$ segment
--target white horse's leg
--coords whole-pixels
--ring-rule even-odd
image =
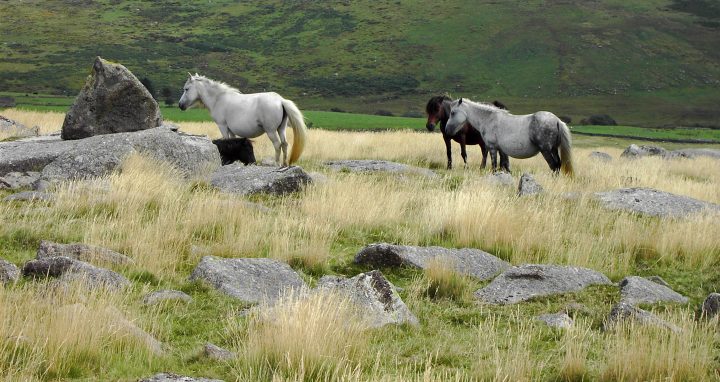
[[[281,140],[276,131],[270,131],[266,133],[268,137],[271,141],[272,142],[275,149],[275,161],[278,166],[280,165]]]
[[[229,130],[227,125],[218,123],[218,126],[220,131],[223,138],[223,139],[227,139],[229,138],[231,133]]]
[[[288,165],[287,160],[287,151],[288,145],[286,137],[286,129],[288,121],[286,117],[281,123],[277,131],[281,142],[281,148],[283,156],[283,166],[287,166]]]

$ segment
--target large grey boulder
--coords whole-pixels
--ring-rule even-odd
[[[404,174],[410,174],[428,177],[435,177],[439,176],[434,171],[405,164],[382,160],[337,160],[324,162],[326,166],[335,171],[341,171],[367,173],[379,173]]]
[[[657,326],[671,330],[675,332],[681,332],[680,328],[660,318],[652,313],[636,307],[629,303],[622,301],[612,307],[610,312],[604,324],[604,330],[610,330],[622,323],[633,321],[645,325]]]
[[[281,195],[299,191],[306,185],[312,182],[310,176],[299,166],[286,167],[282,168],[267,166],[244,166],[240,164],[231,164],[221,167],[211,175],[211,184],[224,192],[244,195],[259,194],[263,193],[268,194]]]
[[[688,299],[666,286],[638,276],[628,276],[621,280],[619,284],[621,295],[621,301],[626,302],[633,305],[638,304],[651,304],[661,302],[673,302],[683,304],[687,303]]]
[[[77,280],[81,281],[87,286],[92,288],[103,287],[110,290],[119,290],[130,285],[130,281],[123,276],[113,271],[103,268],[97,267],[85,262],[61,256],[32,260],[28,261],[24,266],[22,272],[24,276],[37,278],[50,277],[59,278],[60,282],[64,284]]]
[[[122,65],[108,62],[97,56],[93,65],[91,73],[86,80],[85,84],[67,114],[62,127],[61,139],[80,139],[97,135],[136,131],[154,128],[162,125],[162,116],[158,105],[146,88],[142,84],[129,70]]]
[[[543,187],[539,184],[536,181],[532,175],[528,173],[523,173],[518,184],[518,196],[526,196],[539,194],[543,192]]]
[[[701,317],[708,319],[713,319],[720,316],[720,293],[710,293],[704,301],[701,308]]]
[[[626,158],[633,159],[641,157],[652,156],[659,156],[664,157],[668,156],[668,151],[662,147],[649,145],[640,145],[632,144],[626,148],[621,155],[622,158]]]
[[[0,176],[13,172],[37,171],[41,173],[41,180],[58,181],[96,177],[105,175],[119,168],[124,159],[131,154],[140,153],[169,163],[179,169],[189,177],[206,175],[208,171],[212,171],[220,166],[220,157],[216,148],[207,137],[178,133],[164,127],[135,132],[101,135],[79,140],[65,141],[56,135],[10,142],[0,142]]]
[[[324,276],[318,282],[318,289],[323,290],[328,290],[336,292],[348,297],[359,309],[369,327],[376,328],[391,324],[405,324],[418,325],[418,318],[410,311],[397,293],[394,286],[384,277],[380,271],[375,270],[370,272],[362,273],[349,279],[332,276]]]
[[[594,197],[599,200],[602,206],[608,209],[615,210],[623,210],[651,216],[662,217],[683,217],[688,215],[706,210],[720,212],[720,205],[702,201],[685,196],[670,193],[648,188],[626,188],[615,190],[595,193]]]
[[[490,254],[478,249],[465,248],[459,249],[450,249],[436,246],[426,247],[395,245],[385,243],[369,244],[360,250],[354,257],[354,262],[358,264],[364,264],[376,267],[396,267],[403,266],[424,269],[433,261],[441,260],[460,274],[467,275],[482,280],[487,280],[508,268],[510,264]]]
[[[37,189],[36,185],[40,179],[41,173],[34,171],[29,171],[25,172],[11,172],[4,175],[0,177],[0,189],[21,189],[28,188]]]
[[[204,256],[188,279],[205,281],[221,292],[245,302],[256,303],[274,303],[277,299],[290,290],[304,290],[306,285],[299,275],[287,264],[270,258],[222,258],[211,256]]]
[[[590,269],[578,267],[547,265],[527,264],[513,267],[501,274],[485,287],[475,292],[475,297],[484,302],[496,304],[510,304],[525,301],[531,298],[579,291],[591,285],[611,285],[610,281],[605,275]]]
[[[204,378],[198,377],[199,378],[178,375],[178,374],[163,372],[147,378],[141,379],[137,382],[224,382],[221,380]]]
[[[93,264],[106,264],[121,265],[134,263],[132,259],[122,254],[102,247],[79,243],[63,244],[42,240],[38,248],[36,258],[41,259],[60,256],[68,257],[74,259]]]
[[[18,267],[11,263],[3,259],[0,259],[0,286],[6,284],[10,284],[15,282],[19,279],[20,271]]]
[[[0,139],[3,139],[3,137],[30,137],[39,135],[39,129],[36,125],[36,127],[29,128],[22,124],[16,121],[10,119],[0,115]]]

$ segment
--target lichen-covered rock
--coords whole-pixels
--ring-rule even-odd
[[[20,275],[20,269],[12,263],[9,262],[3,259],[0,259],[0,286],[4,284],[9,284],[13,283],[17,281]]]
[[[712,319],[717,318],[720,314],[720,293],[710,293],[704,301],[701,308],[701,317],[708,319]]]
[[[632,320],[644,325],[651,325],[665,328],[677,332],[681,332],[680,328],[658,317],[652,313],[636,307],[626,302],[621,302],[613,306],[604,324],[604,330],[610,330],[619,324]]]
[[[500,272],[508,268],[510,264],[496,257],[478,249],[463,248],[459,249],[451,249],[440,247],[426,247],[395,245],[385,243],[369,244],[363,248],[355,255],[354,262],[358,264],[365,264],[377,267],[394,267],[403,266],[424,269],[433,261],[439,260],[445,262],[460,274],[467,275],[482,280],[488,280]]]
[[[175,290],[160,290],[149,293],[143,297],[143,305],[154,305],[167,302],[181,302],[188,303],[192,301],[192,298],[184,292]]]
[[[611,285],[610,280],[604,275],[596,271],[587,268],[551,265],[526,264],[510,268],[501,274],[485,287],[475,292],[475,297],[486,303],[501,304],[511,304],[527,300],[531,298],[579,291],[591,285]]]
[[[273,303],[285,293],[291,290],[304,290],[307,286],[297,273],[287,264],[273,259],[263,258],[222,258],[211,256],[204,256],[190,276],[189,280],[203,280],[221,292],[245,302],[258,303]]]
[[[705,211],[711,211],[720,212],[720,205],[702,201],[685,196],[670,193],[647,188],[626,188],[611,191],[594,193],[594,197],[601,202],[600,203],[603,207],[613,210],[623,210],[651,216],[662,217],[683,217],[695,213]]]
[[[720,150],[716,149],[704,148],[694,148],[690,149],[681,149],[672,151],[672,153],[678,156],[682,156],[691,158],[704,157],[712,158],[716,159],[720,159]]]
[[[532,175],[528,173],[523,173],[518,184],[518,196],[523,196],[534,195],[539,194],[543,192],[543,187],[539,184],[536,181]]]
[[[684,304],[688,302],[687,298],[674,291],[668,287],[642,277],[634,276],[628,276],[619,282],[621,297],[621,301],[626,302],[633,305],[638,304],[651,304],[661,302],[672,302]]]
[[[295,166],[282,168],[266,166],[245,166],[237,164],[230,164],[219,168],[211,177],[211,184],[224,192],[243,195],[262,194],[267,194],[282,195],[299,191],[306,185],[312,182],[310,177],[300,166]]]
[[[597,151],[592,151],[589,155],[590,158],[598,160],[604,162],[608,162],[612,161],[612,156],[606,153]]]
[[[215,360],[220,361],[225,361],[233,359],[236,357],[236,354],[228,350],[215,345],[211,343],[206,343],[203,347],[202,353],[204,357]]]
[[[36,259],[42,259],[52,257],[62,256],[94,264],[109,264],[118,265],[129,264],[133,262],[131,258],[119,253],[102,247],[79,243],[63,244],[42,240],[37,251]]]
[[[136,131],[154,128],[162,125],[162,117],[158,104],[139,80],[123,65],[112,63],[97,57],[94,63],[91,74],[67,114],[63,123],[61,137],[66,140],[86,138],[97,135]]]
[[[326,166],[335,171],[361,172],[372,173],[412,174],[428,177],[437,177],[438,175],[434,171],[405,164],[382,160],[337,160],[325,162]]]
[[[61,256],[58,256],[28,261],[24,266],[22,272],[23,276],[39,278],[48,277],[59,278],[61,282],[68,283],[77,280],[81,281],[91,288],[102,287],[112,290],[119,290],[130,285],[130,282],[123,276],[113,271],[103,268],[97,267],[85,262]]]
[[[25,172],[11,172],[4,175],[0,177],[0,189],[17,189],[28,188],[37,189],[36,184],[40,179],[41,173],[34,171],[29,171]]]
[[[565,313],[556,313],[552,314],[543,314],[536,317],[536,319],[543,322],[547,325],[551,327],[565,329],[570,328],[574,323],[572,318]]]
[[[622,158],[628,158],[632,159],[641,157],[652,156],[668,157],[668,151],[662,147],[647,145],[640,145],[632,144],[625,149],[621,155]]]
[[[391,324],[409,324],[414,325],[418,324],[418,320],[405,304],[397,293],[393,285],[384,277],[380,271],[375,270],[370,272],[362,273],[352,278],[348,279],[332,276],[325,276],[318,281],[318,288],[322,290],[331,290],[346,296],[359,308],[362,315],[370,327],[376,328]]]

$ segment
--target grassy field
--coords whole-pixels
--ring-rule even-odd
[[[479,150],[469,150],[469,169],[444,170],[445,156],[440,136],[409,131],[355,132],[312,130],[300,166],[326,175],[328,180],[286,197],[257,196],[249,199],[272,208],[268,214],[247,207],[244,198],[217,192],[200,180],[183,182],[175,169],[147,157],[128,157],[121,171],[100,180],[66,183],[56,189],[56,201],[24,204],[0,203],[0,255],[18,265],[34,257],[39,241],[81,242],[109,247],[135,259],[132,265],[114,268],[132,280],[132,287],[119,293],[91,292],[80,287],[54,292],[45,283],[26,280],[0,289],[0,378],[7,380],[134,380],[162,371],[240,381],[256,380],[277,381],[578,381],[585,380],[712,381],[720,378],[720,342],[715,324],[693,320],[694,312],[707,294],[720,290],[720,226],[715,215],[701,214],[684,219],[657,219],[604,210],[588,197],[588,193],[624,187],[650,187],[720,204],[720,163],[706,158],[667,161],[655,157],[625,162],[617,157],[631,141],[575,136],[575,178],[552,175],[541,157],[511,161],[515,177],[529,171],[546,190],[544,195],[519,200],[513,188],[495,187],[482,179],[487,172],[479,169]],[[610,307],[620,299],[616,286],[591,287],[580,293],[542,298],[511,306],[478,305],[469,295],[485,284],[456,275],[439,265],[427,271],[382,269],[383,273],[402,289],[401,295],[421,325],[366,330],[343,298],[329,294],[301,300],[288,295],[282,304],[243,318],[237,313],[247,305],[224,296],[206,286],[186,279],[203,254],[227,257],[269,257],[289,262],[312,285],[324,274],[351,276],[370,269],[352,264],[353,255],[366,244],[382,241],[401,244],[480,248],[513,263],[551,263],[590,267],[617,281],[627,275],[658,275],[691,301],[687,304],[645,307],[682,328],[681,332],[633,325],[607,331],[601,329]],[[387,159],[437,170],[437,179],[329,172],[323,161],[348,158]],[[193,303],[145,307],[140,302],[146,292],[170,287],[192,295]],[[575,325],[569,330],[550,329],[532,317],[562,310],[574,302],[586,307],[574,311]],[[127,320],[161,340],[166,352],[157,355],[147,343],[132,336],[122,321]],[[227,362],[212,361],[199,355],[204,342],[212,342],[237,353]],[[35,121],[45,132],[57,129],[63,114],[25,114],[25,122]],[[217,128],[210,122],[182,122],[182,131],[218,137]],[[274,155],[268,140],[259,138],[254,145],[258,159]],[[598,149],[616,158],[608,163],[595,161],[588,155]],[[579,192],[583,196],[570,202],[559,195],[564,192]]]

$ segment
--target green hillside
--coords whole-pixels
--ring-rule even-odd
[[[383,109],[399,114],[421,111],[429,96],[444,91],[481,100],[500,99],[518,114],[543,109],[578,120],[593,113],[607,113],[623,124],[654,126],[720,126],[720,3],[711,0],[499,1],[446,1],[441,3],[414,1],[319,2],[311,1],[237,1],[216,0],[205,2],[171,1],[8,1],[0,3],[0,92],[30,92],[76,95],[96,55],[124,64],[140,78],[150,78],[160,99],[163,87],[176,99],[189,70],[230,83],[247,92],[273,90],[297,101],[302,108],[321,110],[339,109],[370,114]]]

